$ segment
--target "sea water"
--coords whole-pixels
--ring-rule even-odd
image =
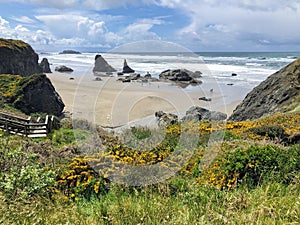
[[[189,70],[202,72],[203,79],[213,79],[220,84],[234,85],[248,89],[252,89],[269,76],[290,63],[300,56],[300,53],[282,52],[277,53],[275,52],[225,52],[185,53],[132,53],[128,54],[112,53],[93,53],[71,54],[51,53],[39,53],[40,59],[47,57],[53,72],[56,66],[63,65],[70,67],[75,71],[71,75],[91,75],[94,65],[96,55],[101,54],[108,63],[115,68],[118,72],[122,71],[124,59],[126,59],[129,66],[135,70],[139,74],[144,75],[149,72],[153,77],[158,77],[161,72],[168,69],[175,69],[184,68]],[[231,75],[236,73],[236,77]],[[116,72],[113,76],[117,76]]]

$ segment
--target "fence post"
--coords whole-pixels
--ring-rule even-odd
[[[50,131],[49,124],[49,117],[50,116],[46,115],[45,122],[47,133],[51,132]]]
[[[9,135],[8,121],[9,120],[5,119],[5,124],[6,134]]]
[[[27,125],[25,123],[24,128],[25,136],[27,137],[28,136],[28,132]]]

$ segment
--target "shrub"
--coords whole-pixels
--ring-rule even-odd
[[[272,181],[288,184],[292,182],[296,176],[298,176],[300,172],[300,150],[294,147],[287,150],[274,146],[268,145],[262,147],[255,145],[245,149],[238,149],[232,153],[228,152],[216,160],[214,164],[205,170],[199,179],[200,183],[205,184],[209,184],[220,189],[231,189],[242,184],[252,188],[265,182]]]
[[[271,139],[271,140],[275,140],[276,139],[280,140],[287,137],[287,135],[285,131],[281,126],[277,125],[263,125],[263,126],[252,128],[247,131],[249,131],[257,135],[264,136],[265,136]]]
[[[58,189],[62,191],[62,193],[72,199],[76,200],[80,198],[84,198],[89,200],[93,197],[98,197],[102,194],[107,193],[108,189],[109,180],[101,176],[91,167],[86,159],[80,158],[76,158],[73,162],[68,165],[65,172],[57,179]]]
[[[55,185],[55,174],[53,171],[44,169],[41,164],[37,160],[37,155],[23,152],[22,146],[17,148],[6,151],[5,148],[6,146],[3,146],[4,148],[1,148],[0,167],[1,167],[0,182],[0,189],[10,198],[18,198],[25,199],[30,197],[35,194],[44,195],[48,194],[48,190]]]

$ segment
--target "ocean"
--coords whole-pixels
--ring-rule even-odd
[[[214,52],[194,53],[190,52],[178,53],[114,53],[110,52],[106,53],[93,53],[71,54],[60,54],[56,52],[50,53],[39,53],[39,59],[48,58],[53,72],[57,65],[64,65],[72,68],[74,71],[71,75],[91,75],[96,54],[101,54],[108,63],[114,67],[118,71],[122,71],[124,59],[126,59],[129,66],[142,75],[148,72],[155,77],[158,77],[161,72],[168,69],[184,68],[194,71],[201,71],[203,78],[215,80],[218,84],[229,84],[245,88],[250,90],[264,80],[270,75],[279,70],[300,56],[300,52]],[[232,76],[233,72],[237,76]]]

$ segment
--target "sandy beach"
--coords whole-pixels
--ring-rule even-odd
[[[138,82],[124,83],[117,81],[117,77],[102,77],[102,81],[96,81],[94,75],[75,76],[71,74],[55,72],[47,75],[65,104],[64,111],[72,114],[73,118],[85,119],[102,126],[122,126],[132,122],[141,120],[146,118],[155,120],[154,113],[160,110],[175,113],[180,117],[184,115],[187,110],[194,105],[203,107],[211,110],[223,112],[230,115],[234,109],[241,101],[247,91],[238,89],[232,86],[230,87],[225,85],[221,86],[212,79],[202,79],[203,84],[195,87],[181,88],[168,83],[158,82],[144,83]],[[205,97],[213,99],[208,102],[199,100],[199,97]],[[209,91],[213,88],[213,92]]]

